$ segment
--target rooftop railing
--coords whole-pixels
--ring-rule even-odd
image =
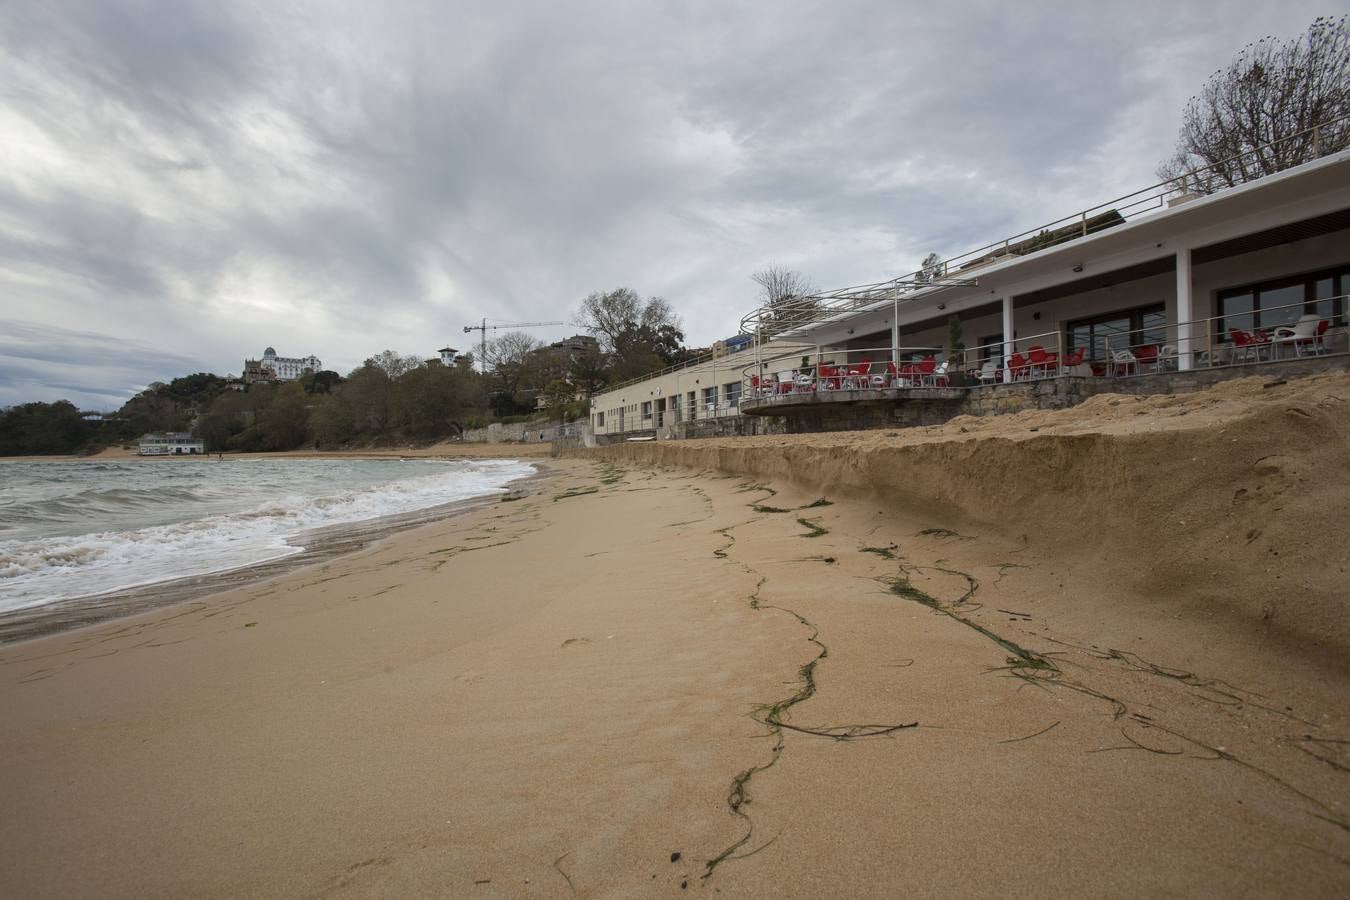
[[[1007,258],[1024,256],[1112,228],[1136,217],[1263,178],[1279,168],[1270,161],[1284,157],[1289,148],[1301,148],[1311,161],[1335,151],[1338,142],[1323,142],[1322,133],[1332,129],[1343,131],[1350,116],[1342,116],[1273,142],[1244,151],[1219,162],[1190,171],[920,269],[903,276],[881,282],[851,286],[765,305],[747,314],[740,322],[742,332],[770,337],[790,335],[794,330],[829,320],[882,301],[908,301],[940,289],[978,283],[969,273]]]

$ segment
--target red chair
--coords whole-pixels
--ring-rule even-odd
[[[1269,340],[1268,335],[1263,342],[1259,336],[1255,336],[1241,329],[1230,328],[1229,332],[1233,345],[1233,360],[1243,359],[1254,362],[1260,361],[1262,346],[1268,346]]]
[[[1063,366],[1067,368],[1081,365],[1084,361],[1085,351],[1083,348],[1069,352],[1065,357],[1063,361]]]
[[[854,367],[848,369],[847,376],[847,386],[851,389],[859,389],[868,387],[868,377],[870,372],[871,364],[870,360],[865,358]]]
[[[936,371],[937,365],[935,357],[928,356],[921,359],[915,367],[918,378],[921,383],[927,381],[933,374]]]
[[[1158,348],[1156,345],[1142,345],[1135,349],[1134,354],[1141,370],[1147,368],[1153,371],[1160,371]]]
[[[1019,352],[1013,352],[1009,358],[1008,363],[1008,367],[1012,381],[1024,380],[1028,377],[1030,370],[1030,364]]]
[[[1029,362],[1032,370],[1047,376],[1058,373],[1059,362],[1057,353],[1047,353],[1041,345],[1033,345],[1028,348]]]
[[[818,381],[822,389],[827,390],[835,390],[840,388],[840,380],[837,368],[831,365],[821,364],[818,368]]]

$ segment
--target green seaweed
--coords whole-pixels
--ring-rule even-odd
[[[590,487],[588,488],[582,488],[574,489],[564,493],[553,496],[553,501],[556,502],[563,499],[597,493],[600,487]]]
[[[1032,669],[1058,672],[1057,666],[1041,655],[1027,649],[956,612],[949,606],[916,587],[903,574],[883,579],[893,593],[905,599],[918,603],[945,615],[976,631],[1012,655],[1007,658],[1008,667],[1017,670]],[[974,591],[978,584],[967,575],[972,585],[958,603],[964,602]]]
[[[822,536],[829,533],[829,529],[818,524],[818,520],[799,518],[795,520],[809,531],[798,536],[808,538],[814,538]]]

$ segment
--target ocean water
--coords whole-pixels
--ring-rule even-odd
[[[473,497],[502,492],[510,481],[533,473],[533,466],[514,460],[357,460],[289,459],[227,460],[199,458],[84,462],[0,463],[0,612],[29,608],[65,599],[97,595],[186,576],[230,570],[303,552],[307,535],[317,529],[406,514]]]

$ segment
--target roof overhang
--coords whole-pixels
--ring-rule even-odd
[[[1320,220],[1323,227],[1343,221],[1350,207],[1350,151],[1342,151],[1291,169],[1209,195],[1140,215],[1114,227],[1022,256],[1001,259],[960,270],[960,274],[978,278],[978,285],[936,285],[912,291],[901,298],[880,301],[838,312],[817,323],[783,332],[769,340],[770,347],[779,341],[827,345],[847,340],[850,336],[887,329],[895,316],[903,327],[934,317],[940,304],[947,315],[1007,297],[1028,298],[1073,287],[1088,291],[1093,280],[1111,272],[1119,282],[1121,270],[1165,269],[1181,250],[1194,250],[1197,263],[1243,251],[1262,235],[1272,240],[1285,233],[1292,240],[1307,236],[1305,223]]]

